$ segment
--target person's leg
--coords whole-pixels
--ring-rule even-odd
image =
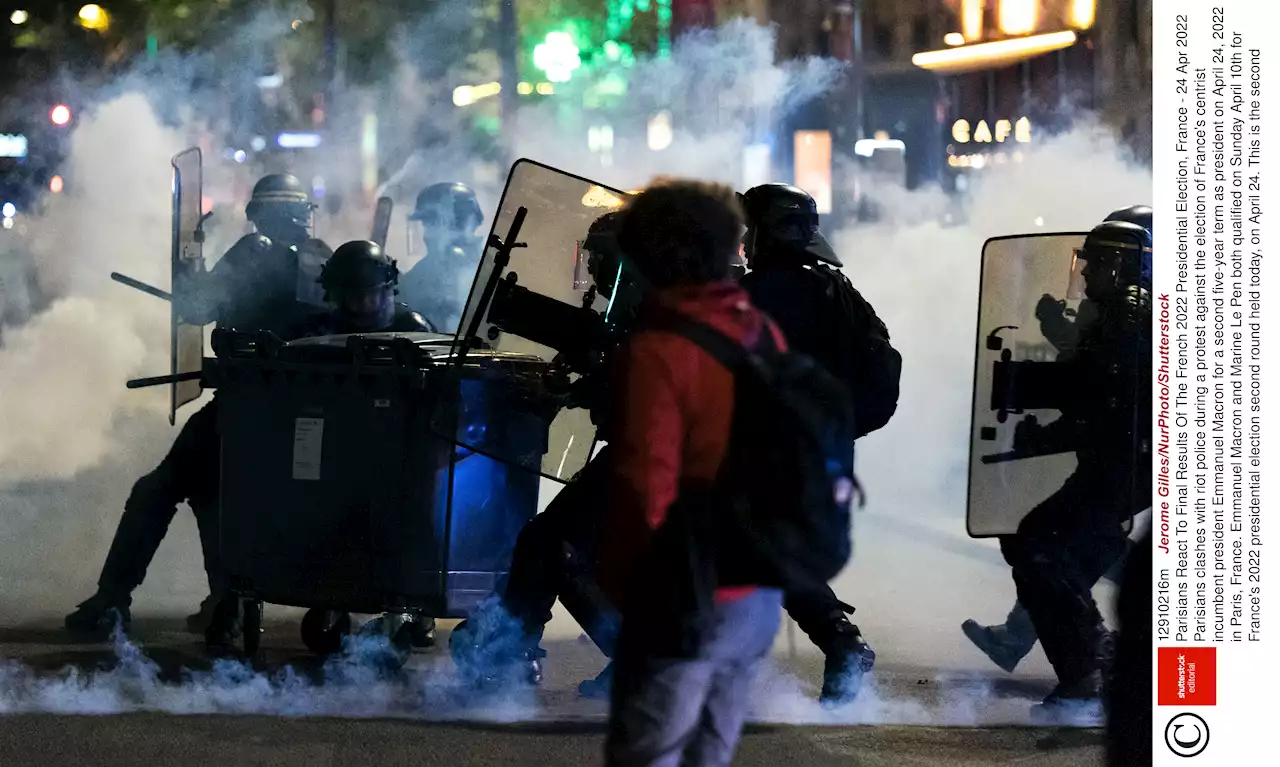
[[[785,600],[785,609],[798,626],[825,655],[823,685],[820,698],[825,705],[843,705],[856,700],[864,675],[874,667],[875,653],[862,636],[859,628],[848,620],[847,614],[853,612],[853,608],[839,600],[828,585],[822,588],[788,593]]]
[[[157,468],[136,482],[129,497],[99,578],[97,593],[66,618],[66,628],[74,633],[103,634],[111,631],[118,620],[128,629],[131,593],[142,583],[148,568],[176,512],[176,506],[201,488],[208,468],[209,445],[217,445],[216,410],[212,401],[190,417],[180,432],[172,448]]]
[[[702,709],[715,672],[714,664],[704,660],[663,660],[633,656],[623,651],[615,661],[611,697],[611,707],[605,746],[606,767],[681,767],[686,747],[693,739],[701,723]]]
[[[777,591],[762,590],[716,607],[714,619],[694,658],[677,660],[652,657],[645,645],[644,626],[624,625],[615,662],[610,715],[605,748],[608,767],[675,767],[685,765],[714,767],[730,764],[748,708],[746,690],[756,663],[768,653],[779,625],[781,596]]]
[[[984,626],[971,619],[962,622],[962,630],[968,639],[998,666],[1006,672],[1012,673],[1023,658],[1028,654],[1038,641],[1035,628],[1025,607],[1016,600],[1004,623],[991,626]]]
[[[1112,534],[1114,522],[1108,527],[1103,516],[1093,512],[1104,493],[1077,475],[1027,516],[1016,535],[1001,539],[1002,550],[1011,567],[1018,597],[1031,618],[1042,647],[1060,682],[1037,713],[1050,718],[1062,715],[1095,717],[1101,714],[1102,674],[1100,657],[1106,634],[1102,618],[1092,597],[1092,585],[1102,573],[1094,561],[1120,555],[1110,549],[1124,544]]]
[[[1133,548],[1125,567],[1117,603],[1117,617],[1120,622],[1113,682],[1110,686],[1107,728],[1107,764],[1111,767],[1130,767],[1152,763],[1152,661],[1152,539],[1149,531]]]
[[[701,767],[726,767],[731,764],[749,708],[751,682],[761,660],[768,656],[780,623],[780,595],[770,591],[760,591],[727,606],[726,617],[720,625],[724,634],[714,640],[706,653],[717,663],[704,704],[700,725],[694,738],[685,751],[685,765]]]
[[[1007,672],[1013,673],[1020,661],[1034,648],[1038,638],[1030,616],[1020,602],[1015,602],[1003,624],[984,626],[971,618],[962,624],[962,630],[970,641],[998,666]],[[1086,551],[1088,559],[1084,566],[1086,580],[1098,581],[1104,578],[1117,582],[1123,567],[1125,556],[1132,545],[1127,538],[1119,551],[1119,555],[1113,558],[1116,547],[1108,546],[1097,550],[1098,556],[1094,557],[1090,551]],[[1092,573],[1098,569],[1103,571],[1099,577],[1093,577]]]
[[[545,655],[539,646],[545,625],[550,621],[555,601],[567,588],[572,567],[566,552],[566,544],[588,561],[594,561],[595,526],[604,509],[604,488],[609,470],[603,450],[583,471],[578,479],[562,488],[544,511],[528,522],[519,534],[508,573],[498,587],[497,593],[454,629],[449,641],[451,654],[459,667],[480,678],[507,677],[512,665],[527,667],[529,679],[537,684],[541,679],[541,658]]]

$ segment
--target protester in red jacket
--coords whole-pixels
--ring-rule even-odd
[[[783,337],[731,280],[730,265],[736,255],[743,225],[733,190],[718,185],[676,181],[655,184],[633,199],[625,213],[618,244],[652,289],[640,316],[640,326],[620,352],[616,372],[616,412],[611,442],[615,467],[600,556],[600,584],[622,610],[623,625],[616,656],[606,757],[608,765],[730,765],[746,714],[747,689],[755,664],[769,652],[780,621],[782,598],[780,591],[749,586],[717,590],[707,624],[693,652],[673,657],[653,641],[652,610],[637,616],[634,594],[646,594],[645,603],[661,603],[665,595],[645,592],[665,565],[644,555],[684,482],[713,479],[728,447],[735,389],[731,372],[693,343],[675,334],[643,329],[646,318],[664,310],[682,313],[752,346],[767,332],[782,349]]]

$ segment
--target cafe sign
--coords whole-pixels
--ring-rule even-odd
[[[1031,143],[1031,124],[1028,118],[1024,116],[1014,121],[999,119],[993,122],[994,129],[986,120],[980,120],[973,126],[968,120],[958,119],[952,124],[951,135],[956,144],[985,143],[1006,143],[1011,141],[1018,143]]]

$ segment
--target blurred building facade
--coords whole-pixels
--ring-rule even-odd
[[[752,16],[779,26],[779,57],[831,56],[851,62],[851,76],[835,98],[797,114],[789,130],[830,130],[838,153],[855,158],[857,141],[889,153],[902,142],[903,182],[910,188],[937,180],[949,188],[964,188],[963,177],[989,163],[1010,162],[1022,146],[1069,125],[1089,111],[1123,137],[1136,159],[1151,163],[1151,76],[1152,0],[756,0]]]

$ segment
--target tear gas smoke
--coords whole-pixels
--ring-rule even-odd
[[[537,719],[530,689],[506,689],[501,695],[481,696],[466,691],[445,660],[411,674],[387,674],[379,661],[387,649],[385,639],[348,636],[343,652],[326,660],[318,675],[307,675],[287,666],[272,674],[260,672],[238,660],[217,660],[206,670],[184,670],[180,685],[163,680],[161,667],[117,632],[112,642],[117,661],[109,670],[86,671],[70,668],[55,677],[38,675],[20,664],[0,662],[0,715],[39,712],[98,715],[153,711],[181,714],[250,714],[287,716],[408,717],[418,719],[486,721],[500,723]]]
[[[1150,200],[1150,171],[1128,166],[1109,134],[1089,126],[1041,144],[1019,165],[991,166],[975,177],[968,220],[950,228],[940,222],[948,202],[937,190],[875,189],[886,215],[880,223],[831,234],[852,279],[885,320],[904,359],[901,403],[892,423],[859,445],[859,473],[869,493],[868,509],[856,518],[857,554],[834,589],[859,608],[855,618],[885,666],[990,672],[989,664],[958,631],[964,618],[1000,622],[1015,598],[1007,570],[993,544],[967,539],[963,519],[979,255],[986,237],[1024,231],[1087,229],[1112,209]],[[77,128],[69,161],[85,184],[76,194],[48,202],[47,235],[35,248],[40,283],[57,300],[19,327],[6,327],[0,359],[0,571],[5,587],[0,602],[6,620],[63,613],[89,594],[130,484],[166,451],[175,433],[163,423],[164,391],[126,392],[124,379],[167,371],[167,309],[162,303],[107,281],[112,269],[167,287],[169,157],[188,143],[186,133],[161,127],[148,105],[153,83],[147,82],[105,104]],[[827,62],[773,65],[773,34],[748,23],[736,23],[683,42],[668,62],[642,62],[633,70],[630,113],[617,118],[612,150],[603,155],[586,152],[589,123],[568,130],[554,122],[551,105],[520,109],[514,152],[622,188],[635,188],[657,175],[673,173],[741,184],[743,147],[766,139],[769,123],[788,108],[829,88],[839,71]],[[317,686],[286,670],[270,678],[233,663],[167,686],[137,652],[122,644],[117,672],[46,679],[13,664],[0,670],[0,711],[242,711],[355,715],[422,711],[423,690],[388,686]],[[386,85],[403,109],[379,109],[394,135],[379,138],[383,146],[411,146],[427,128],[442,138],[398,167],[380,191],[394,195],[402,218],[421,185],[456,179],[474,184],[490,221],[505,177],[477,148],[460,138],[439,82],[428,86],[403,62]],[[852,712],[823,713],[790,674],[779,671],[762,678],[757,718],[787,722],[869,721],[971,723],[993,702],[980,686],[962,686],[930,706],[874,686]],[[179,514],[179,539],[165,543],[134,608],[194,606],[204,588],[190,515]],[[652,112],[671,111],[672,143],[660,153],[648,150],[643,130]],[[210,262],[238,235],[238,212],[224,218],[224,242],[206,245]],[[580,632],[557,605],[549,639]],[[1049,674],[1037,650],[1017,673]],[[401,47],[421,58],[432,55],[409,34]],[[365,231],[325,233],[332,244],[368,235]],[[334,160],[321,173],[334,179],[353,172]],[[215,176],[206,154],[206,190]],[[464,65],[484,72],[485,61]],[[802,640],[798,651],[817,652]]]

